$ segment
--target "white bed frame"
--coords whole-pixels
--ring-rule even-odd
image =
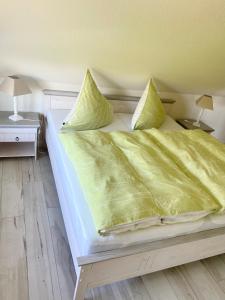
[[[225,251],[225,227],[204,231],[196,233],[144,244],[116,250],[107,251],[86,256],[79,256],[78,241],[74,241],[75,237],[68,235],[68,239],[70,244],[72,254],[77,276],[77,280],[73,300],[84,300],[85,292],[88,288],[92,288],[117,281],[139,276],[168,268],[224,253]],[[57,91],[46,90],[43,92],[47,95],[49,102],[50,109],[62,109],[71,108],[78,93]],[[67,215],[66,211],[67,207],[65,205],[66,201],[61,183],[59,170],[50,145],[49,137],[47,131],[46,139],[57,189],[63,216]],[[137,99],[133,97],[117,97],[112,100],[114,103],[114,109],[118,112],[133,112]],[[71,231],[72,226],[71,221],[64,217],[64,221],[67,233]],[[166,100],[167,105],[174,102]]]

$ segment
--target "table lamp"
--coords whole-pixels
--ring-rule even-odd
[[[201,96],[199,99],[196,100],[196,105],[200,107],[201,107],[201,109],[198,116],[197,121],[193,123],[194,126],[199,127],[200,127],[200,121],[205,109],[213,110],[213,101],[212,96],[206,95]]]
[[[14,76],[9,76],[4,80],[0,86],[0,91],[1,91],[8,95],[13,97],[14,109],[14,114],[8,117],[13,121],[19,121],[23,119],[23,117],[18,114],[17,100],[17,96],[28,94],[29,94],[33,93],[31,91],[23,80],[17,76],[13,75]]]

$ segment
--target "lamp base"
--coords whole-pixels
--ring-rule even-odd
[[[10,116],[9,115],[9,119],[16,122],[17,121],[19,121],[25,119],[21,116],[17,114],[15,114]]]
[[[195,121],[197,122],[193,122],[193,125],[197,127],[200,127],[201,126],[199,122]]]

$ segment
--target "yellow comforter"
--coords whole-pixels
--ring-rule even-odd
[[[60,132],[60,139],[66,152],[73,164],[88,203],[97,231],[101,234],[109,234],[153,225],[196,220],[211,213],[222,212],[225,206],[225,146],[214,138],[201,130],[172,132],[162,132],[156,129],[130,132],[113,132],[109,133],[98,131],[72,132]]]

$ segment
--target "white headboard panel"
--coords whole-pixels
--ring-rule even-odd
[[[76,97],[58,96],[50,96],[50,109],[70,109],[73,107],[75,100],[76,102]],[[129,101],[113,100],[109,100],[109,101],[112,105],[115,113],[116,112],[133,113],[137,104],[137,102],[135,101]]]
[[[71,109],[73,107],[74,103],[76,100],[76,98],[74,97],[60,96],[56,96],[52,95],[51,97],[50,95],[50,109]]]
[[[78,94],[78,92],[63,91],[49,90],[44,90],[43,92],[46,97],[48,97],[45,107],[46,111],[50,109],[71,109],[73,106]],[[140,97],[126,96],[105,95],[109,100],[113,107],[114,111],[114,112],[121,113],[133,113],[136,107]],[[165,105],[166,111],[168,111],[169,107],[176,101],[169,99],[162,99],[163,104]]]

